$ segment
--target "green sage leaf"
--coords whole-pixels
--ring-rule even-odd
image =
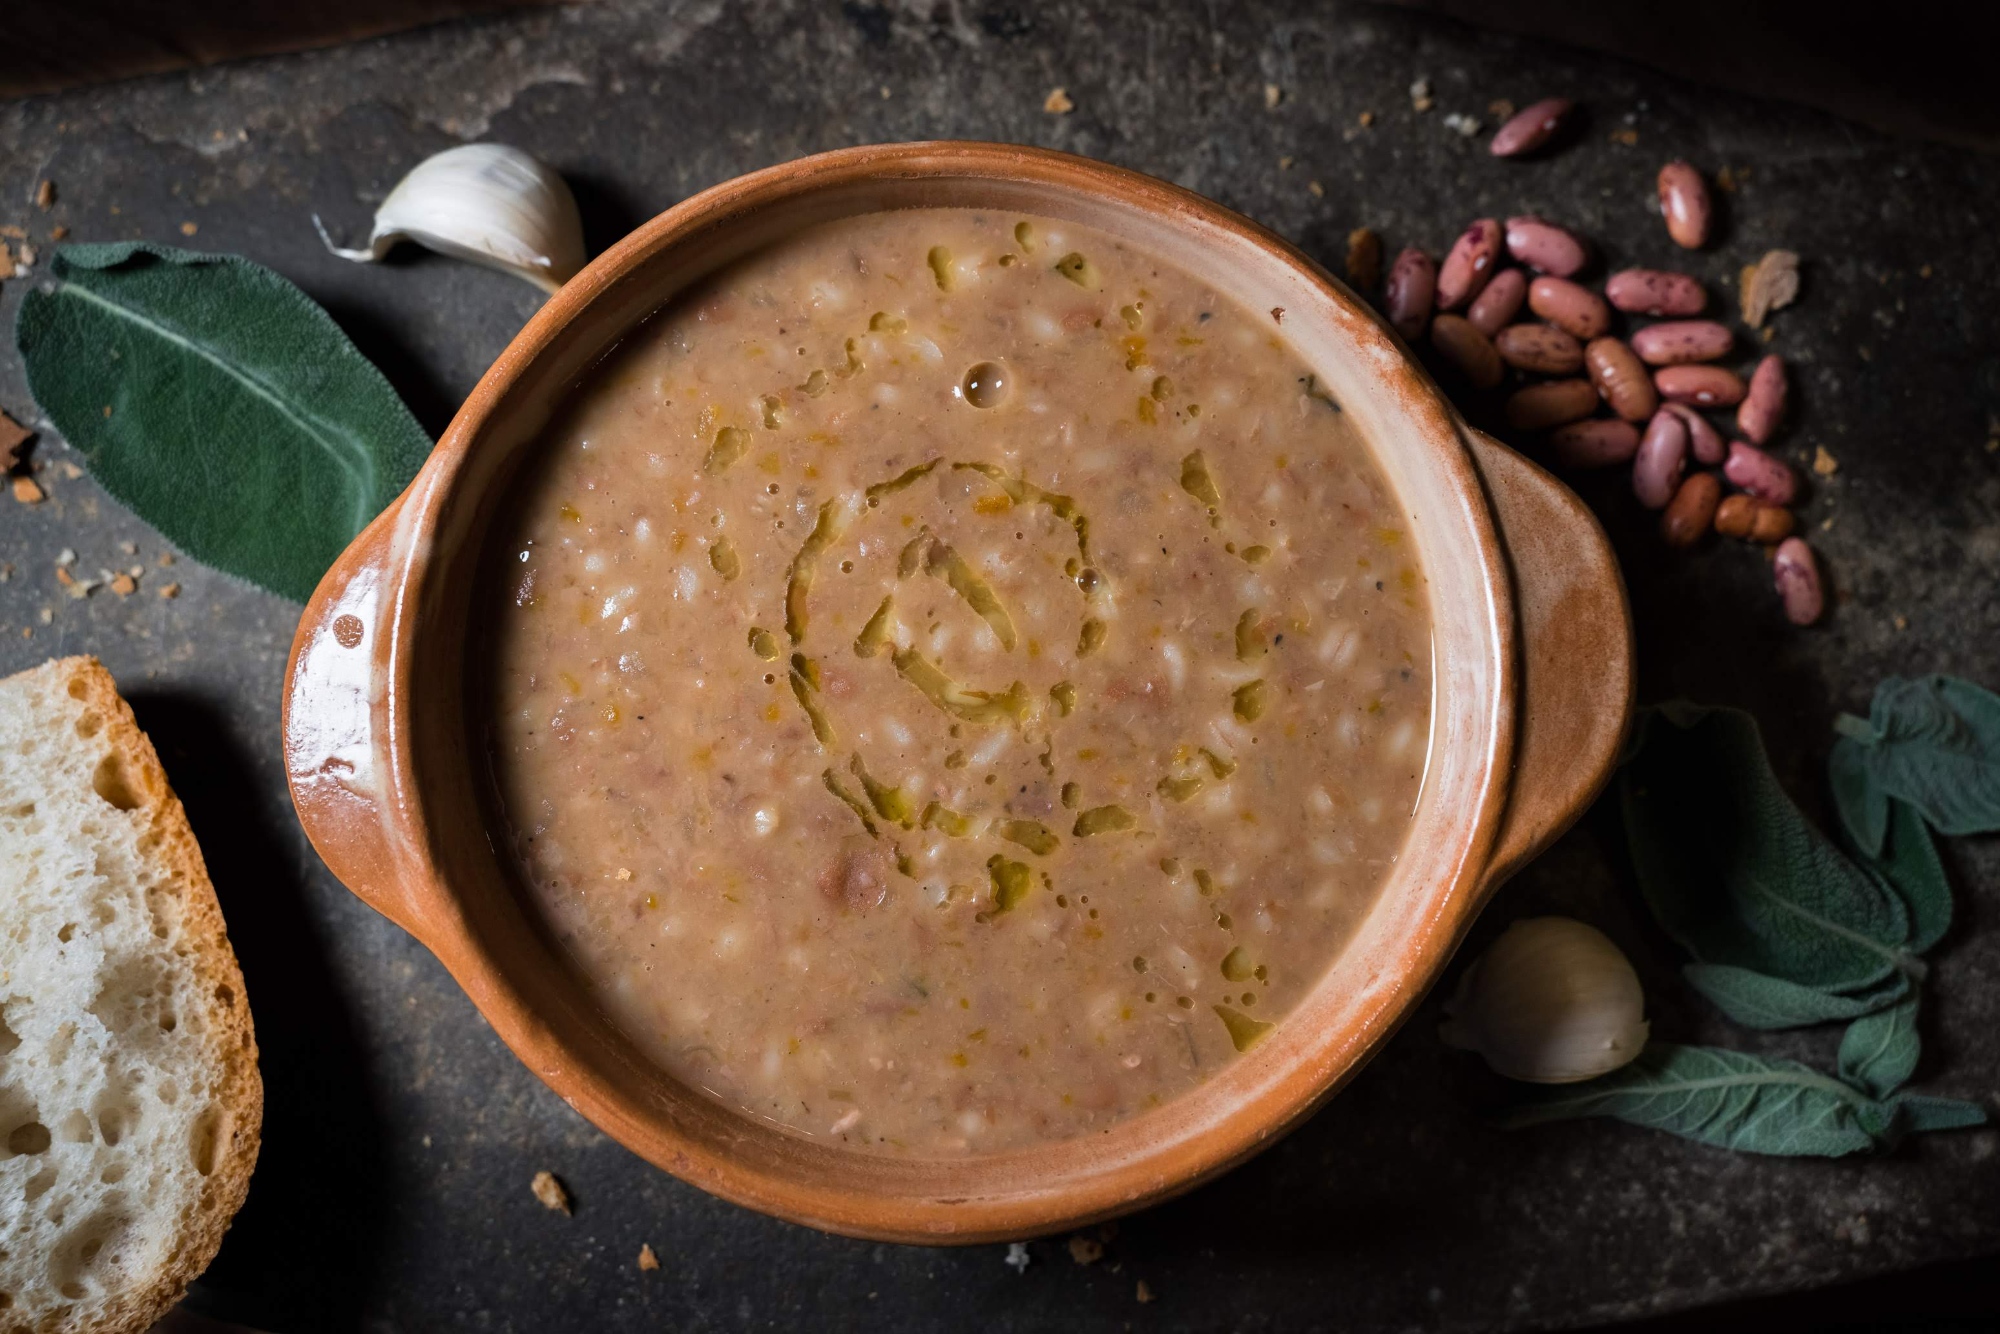
[[[1772,1155],[1838,1157],[1875,1148],[1893,1118],[1862,1092],[1803,1065],[1714,1048],[1651,1043],[1631,1065],[1586,1083],[1538,1089],[1504,1116],[1503,1124],[1511,1128],[1584,1117],[1607,1116],[1730,1150]]]
[[[1952,892],[1928,826],[1912,804],[1892,797],[1887,803],[1888,815],[1884,837],[1875,855],[1856,850],[1860,863],[1883,880],[1904,903],[1911,925],[1911,935],[1907,947],[1912,952],[1926,951],[1949,931],[1953,910]]]
[[[1916,1024],[1919,1002],[1915,994],[1895,1005],[1854,1021],[1844,1033],[1837,1057],[1837,1071],[1843,1080],[1867,1091],[1877,1099],[1885,1099],[1912,1076],[1922,1050]]]
[[[1968,681],[1934,674],[1913,681],[1890,677],[1876,689],[1868,721],[1843,714],[1836,722],[1835,769],[1837,790],[1852,783],[1852,771],[1862,769],[1885,795],[1909,801],[1941,834],[1960,835],[2000,830],[2000,697]],[[1874,811],[1864,806],[1862,828],[1871,833],[1876,826]],[[1874,850],[1864,838],[1862,847]]]
[[[1919,973],[1922,965],[1906,950],[1911,938],[1909,915],[1899,897],[1846,857],[1811,825],[1784,792],[1766,759],[1754,720],[1740,711],[1673,705],[1647,711],[1633,755],[1620,773],[1620,793],[1628,839],[1640,885],[1659,923],[1702,963],[1722,965],[1828,992],[1851,993],[1877,987],[1898,970]]]
[[[15,337],[37,405],[86,458],[99,484],[190,555],[294,600],[304,600],[346,545],[406,486],[429,452],[431,441],[385,379],[316,303],[281,276],[241,258],[129,243],[61,247],[51,267],[60,284],[23,297]]]
[[[1865,855],[1880,855],[1885,840],[1889,816],[1889,795],[1875,780],[1868,768],[1864,748],[1849,739],[1841,738],[1835,742],[1828,759],[1829,786],[1840,822],[1852,844]]]
[[[1891,1103],[1896,1125],[1902,1131],[1916,1133],[1963,1128],[1986,1124],[1989,1118],[1985,1109],[1978,1104],[1966,1101],[1907,1093],[1896,1096]]]
[[[1899,1001],[1911,990],[1911,974],[1898,969],[1877,986],[1853,995],[1840,995],[1727,965],[1697,964],[1687,965],[1682,972],[1691,985],[1735,1022],[1754,1029],[1777,1030],[1841,1020],[1853,1020]]]

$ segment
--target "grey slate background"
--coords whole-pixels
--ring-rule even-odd
[[[1440,252],[1470,216],[1538,210],[1596,238],[1608,262],[1684,265],[1733,307],[1731,274],[1774,244],[1806,257],[1806,295],[1776,319],[1776,344],[1796,366],[1793,453],[1823,444],[1840,462],[1802,511],[1839,595],[1827,625],[1805,633],[1784,625],[1757,554],[1733,544],[1670,557],[1616,478],[1583,482],[1624,557],[1639,627],[1643,699],[1683,696],[1755,709],[1792,789],[1814,810],[1832,713],[1864,706],[1883,674],[1947,670],[2000,686],[2000,246],[2000,171],[1970,151],[1884,138],[1817,113],[1705,90],[1596,58],[1358,4],[653,3],[612,0],[582,8],[499,15],[353,46],[0,104],[0,222],[89,241],[134,237],[239,252],[279,269],[324,303],[435,432],[539,300],[524,283],[425,256],[365,269],[326,256],[308,216],[351,236],[410,164],[460,140],[494,137],[545,157],[574,183],[596,249],[675,201],[746,170],[849,143],[939,137],[1003,139],[1061,147],[1174,179],[1270,224],[1337,269],[1353,225]],[[75,548],[83,571],[157,560],[162,540],[64,465],[75,457],[46,434],[33,455],[51,499],[31,509],[0,499],[0,673],[67,652],[102,656],[154,735],[208,854],[246,973],[268,1080],[267,1146],[248,1204],[196,1298],[207,1310],[276,1331],[828,1328],[1473,1329],[1570,1326],[1812,1285],[2000,1249],[2000,1131],[1934,1136],[1882,1158],[1825,1164],[1735,1157],[1621,1126],[1591,1122],[1506,1137],[1481,1125],[1498,1083],[1436,1042],[1433,1000],[1347,1092],[1296,1134],[1222,1181],[1123,1223],[1102,1262],[1080,1268],[1055,1237],[1018,1276],[997,1247],[930,1251],[829,1238],[720,1204],[642,1163],[579,1119],[511,1057],[428,953],[344,892],[307,848],[285,796],[277,736],[280,679],[297,608],[187,562],[149,571],[137,596],[69,600],[54,583],[55,552]],[[1562,909],[1601,924],[1629,949],[1645,974],[1656,1033],[1832,1061],[1832,1033],[1763,1038],[1731,1030],[1676,981],[1676,954],[1643,920],[1608,813],[1601,808],[1499,897],[1474,946],[1513,916]],[[1962,907],[1929,986],[1919,1087],[2000,1104],[2000,840],[1948,846]],[[1557,91],[1587,111],[1570,147],[1541,163],[1497,163],[1441,119]],[[1671,248],[1649,204],[1653,171],[1671,155],[1739,174],[1716,248],[1692,257]],[[545,1212],[526,1188],[544,1166],[570,1183],[575,1218]],[[12,347],[0,353],[0,406],[27,421],[33,410]],[[0,285],[0,323],[11,315],[35,276]],[[1428,75],[1438,104],[1418,115],[1406,89]],[[43,175],[59,183],[53,213],[28,202]],[[1057,84],[1077,102],[1065,118],[1040,109]],[[634,1268],[642,1241],[662,1257],[657,1274]]]

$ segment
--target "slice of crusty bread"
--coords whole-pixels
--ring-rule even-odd
[[[245,1195],[259,1145],[263,1092],[243,982],[199,848],[150,743],[100,662],[74,656],[0,680],[0,1331],[141,1331],[170,1307],[210,1262]]]

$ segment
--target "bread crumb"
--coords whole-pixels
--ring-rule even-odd
[[[1744,322],[1754,328],[1762,327],[1770,313],[1792,303],[1798,295],[1800,287],[1798,254],[1785,250],[1770,250],[1755,264],[1742,268],[1739,296]]]
[[[163,552],[158,559],[158,564],[162,567],[167,567],[172,566],[175,562],[175,555],[171,552]]]
[[[10,470],[18,461],[20,446],[30,439],[33,433],[15,421],[5,411],[0,411],[0,471]]]
[[[1275,323],[1281,325],[1283,316],[1286,308],[1279,306],[1271,308],[1270,313]]]
[[[1509,119],[1515,114],[1517,108],[1509,99],[1501,98],[1494,100],[1488,104],[1487,110],[1489,114],[1502,121]]]
[[[1063,87],[1056,87],[1046,96],[1042,109],[1048,114],[1063,115],[1071,113],[1075,108],[1075,104]]]
[[[192,221],[185,221],[180,224],[179,229],[182,235],[192,237],[198,232],[198,225]]]
[[[1371,127],[1376,118],[1376,113],[1371,110],[1364,110],[1357,116],[1358,124],[1363,128]]]
[[[137,543],[132,541],[123,541],[118,544],[121,552],[127,555],[135,555],[137,551]]]
[[[1136,1285],[1135,1297],[1140,1304],[1149,1304],[1155,1300],[1155,1294],[1146,1281],[1140,1279]]]
[[[1637,130],[1631,127],[1622,127],[1611,132],[1608,137],[1610,142],[1626,146],[1633,146],[1638,143],[1639,137]]]
[[[617,880],[623,882],[630,882],[633,878],[633,873],[629,868],[621,867],[616,869],[614,875]]]
[[[1427,76],[1420,76],[1411,83],[1408,90],[1413,110],[1421,114],[1429,111],[1435,103]]]
[[[52,208],[56,200],[56,187],[52,179],[43,178],[37,187],[34,197],[34,201],[39,208],[45,211]]]
[[[1320,182],[1316,180],[1308,181],[1307,189],[1309,193],[1316,198],[1320,198],[1324,197],[1325,192],[1323,187]]]
[[[1816,446],[1811,465],[1813,472],[1822,477],[1830,477],[1838,471],[1839,463],[1823,446]]]
[[[1898,614],[1892,617],[1892,623],[1897,631],[1902,631],[1907,630],[1909,622],[1905,616]]]
[[[637,1259],[637,1266],[639,1270],[647,1272],[657,1271],[660,1267],[660,1263],[655,1253],[649,1244],[642,1244]]]
[[[1103,1257],[1104,1248],[1101,1242],[1089,1237],[1078,1235],[1070,1238],[1067,1244],[1068,1250],[1076,1264],[1086,1266],[1096,1263]]]
[[[11,253],[5,241],[0,241],[0,281],[16,275]]]
[[[1919,271],[1919,276],[1926,279],[1933,277],[1933,266],[1929,264],[1924,264]]]
[[[59,241],[65,239],[69,234],[69,228],[65,225],[58,225],[52,229],[51,234],[52,239]]]
[[[550,1210],[561,1212],[567,1216],[572,1214],[571,1202],[565,1189],[553,1174],[546,1170],[536,1172],[531,1182],[531,1190],[537,1200]]]
[[[128,597],[137,591],[138,584],[129,574],[120,573],[111,578],[110,585],[114,593],[121,597]]]
[[[1274,109],[1280,105],[1283,99],[1283,90],[1278,84],[1268,83],[1263,87],[1264,103],[1266,110]]]
[[[161,585],[156,594],[162,599],[170,600],[176,598],[182,587],[176,582]]]
[[[11,488],[14,499],[23,504],[32,505],[41,502],[45,497],[45,493],[34,479],[22,475],[12,478]]]

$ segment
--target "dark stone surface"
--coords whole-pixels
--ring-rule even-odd
[[[87,240],[142,237],[240,252],[280,269],[324,302],[435,431],[537,302],[525,284],[426,256],[363,269],[323,254],[308,215],[351,235],[407,166],[458,140],[491,135],[546,157],[576,184],[597,247],[702,186],[796,155],[857,142],[956,136],[1052,144],[1165,176],[1250,213],[1338,266],[1350,226],[1438,249],[1474,214],[1540,210],[1596,237],[1607,259],[1690,266],[1731,305],[1736,268],[1781,243],[1806,256],[1806,294],[1775,326],[1798,375],[1788,454],[1823,445],[1840,461],[1803,510],[1840,596],[1828,625],[1801,633],[1778,616],[1760,557],[1733,544],[1670,558],[1616,478],[1586,483],[1625,557],[1638,620],[1645,699],[1682,694],[1756,709],[1785,773],[1811,808],[1833,710],[1862,708],[1881,675],[1950,670],[2000,685],[2000,359],[2000,251],[1991,240],[2000,186],[1991,158],[1884,138],[1810,112],[1705,91],[1641,71],[1411,15],[1345,5],[642,4],[610,3],[463,23],[339,49],[0,105],[0,222]],[[269,1095],[266,1151],[250,1200],[202,1289],[208,1309],[274,1330],[839,1327],[1484,1328],[1572,1325],[1857,1277],[2000,1248],[2000,1132],[1936,1135],[1883,1158],[1829,1163],[1740,1158],[1609,1123],[1505,1136],[1480,1124],[1497,1084],[1434,1040],[1435,1000],[1324,1113],[1259,1159],[1190,1197],[1125,1221],[1101,1263],[1080,1269],[1056,1239],[1034,1243],[1025,1275],[1002,1264],[1003,1247],[928,1251],[829,1238],[723,1205],[645,1165],[583,1122],[509,1055],[430,955],[335,884],[307,847],[284,796],[277,737],[280,676],[297,608],[186,562],[148,572],[138,596],[63,597],[52,560],[70,546],[85,570],[157,560],[162,541],[79,476],[60,441],[45,436],[33,455],[52,498],[32,510],[0,498],[0,672],[75,651],[105,658],[157,739],[213,865],[255,1006]],[[1602,924],[1632,952],[1647,980],[1656,1033],[1831,1059],[1832,1033],[1765,1039],[1730,1030],[1677,982],[1675,952],[1642,920],[1609,814],[1601,808],[1501,895],[1474,945],[1515,915],[1561,908]],[[1988,838],[1949,846],[1962,908],[1928,987],[1921,1088],[1986,1100],[2000,1096],[2000,845]],[[1581,98],[1587,113],[1569,148],[1541,163],[1496,163],[1441,118],[1556,91]],[[1741,178],[1710,253],[1674,252],[1649,208],[1653,170],[1679,154]],[[545,1212],[526,1185],[545,1166],[571,1185],[575,1218]],[[12,350],[0,356],[0,407],[33,416]],[[1438,106],[1415,114],[1406,88],[1428,74]],[[41,175],[59,182],[54,213],[27,203]],[[1056,84],[1078,104],[1067,118],[1040,110]],[[634,1268],[642,1241],[662,1257],[658,1274]],[[28,280],[4,284],[7,324]]]

